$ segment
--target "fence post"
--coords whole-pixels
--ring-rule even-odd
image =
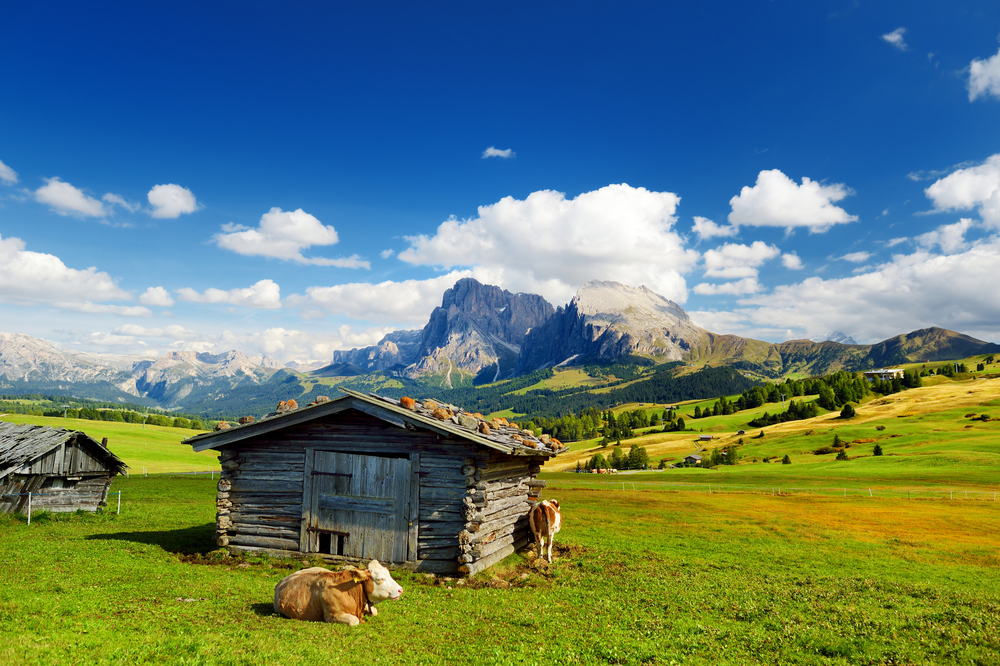
[[[31,522],[32,502],[32,495],[29,491],[28,496],[28,519],[27,523],[29,526]]]
[[[843,489],[844,496],[846,499],[846,488]]]
[[[709,484],[708,487],[708,494],[712,495],[711,488],[711,484]]]
[[[119,489],[118,494],[118,501],[117,506],[116,515],[120,514],[121,496],[121,492]]]
[[[953,499],[953,491],[949,491],[950,495],[950,499],[954,500]]]
[[[966,500],[968,498],[968,494],[967,491],[963,491],[965,492],[965,496]]]
[[[632,481],[633,491],[637,490],[635,488],[635,486],[634,481],[633,483]]]
[[[870,497],[873,497],[872,492],[873,491],[869,488]]]

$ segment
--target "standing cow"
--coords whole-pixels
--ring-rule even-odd
[[[376,560],[371,560],[366,570],[330,571],[321,567],[314,567],[298,571],[282,579],[275,587],[274,608],[276,612],[292,619],[358,625],[366,615],[377,615],[375,604],[386,599],[398,600],[404,590],[391,578],[388,570]]]
[[[538,549],[538,556],[541,557],[547,540],[547,561],[552,562],[552,548],[555,534],[561,529],[561,515],[558,500],[546,500],[535,504],[529,512],[529,524],[535,539]]]

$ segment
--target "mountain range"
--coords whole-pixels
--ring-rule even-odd
[[[278,400],[333,388],[323,385],[359,375],[379,376],[441,389],[469,387],[525,375],[546,368],[616,363],[651,365],[670,363],[686,374],[710,367],[730,367],[752,380],[776,379],[790,374],[819,375],[839,370],[863,370],[909,362],[950,360],[1000,352],[1000,346],[941,328],[930,328],[899,335],[872,345],[844,344],[853,340],[835,330],[824,341],[800,340],[772,343],[731,335],[717,334],[697,326],[679,305],[645,287],[631,287],[614,282],[594,281],[582,286],[567,306],[554,308],[539,295],[514,293],[466,277],[449,289],[422,329],[389,333],[375,346],[335,352],[331,363],[321,368],[291,364],[285,367],[265,356],[249,356],[235,349],[224,353],[172,352],[156,358],[60,351],[44,340],[16,333],[0,333],[0,393],[51,392],[109,401],[128,402],[205,414],[269,411]]]

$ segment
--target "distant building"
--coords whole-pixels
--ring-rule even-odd
[[[684,457],[684,463],[692,465],[700,465],[702,461],[702,457],[696,454],[692,454]]]
[[[702,441],[712,441],[713,439],[713,435],[709,434],[703,434],[699,436],[699,440]]]
[[[904,370],[897,368],[892,368],[888,369],[881,369],[863,372],[864,377],[869,381],[874,381],[878,380],[885,381],[890,381],[897,377],[901,379],[904,374]]]

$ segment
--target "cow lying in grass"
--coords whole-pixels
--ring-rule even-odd
[[[298,571],[282,579],[275,587],[274,608],[276,612],[292,619],[358,625],[365,615],[377,615],[375,604],[386,599],[395,600],[400,598],[403,590],[391,577],[388,570],[376,560],[371,560],[366,570],[354,570],[335,572],[319,567],[314,567]]]
[[[538,557],[542,557],[542,553],[547,540],[547,561],[552,562],[552,549],[554,536],[561,528],[561,515],[558,500],[545,500],[534,505],[529,512],[529,524],[538,548]]]

